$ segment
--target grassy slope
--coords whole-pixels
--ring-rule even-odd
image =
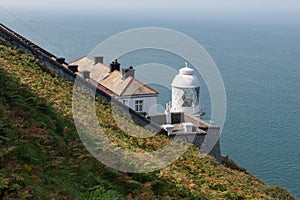
[[[121,173],[106,167],[93,158],[84,148],[76,132],[72,119],[72,84],[58,77],[41,65],[30,55],[24,54],[17,50],[8,46],[1,39],[0,50],[0,159],[0,198],[10,198],[23,199],[27,198],[40,199],[140,199],[227,199],[253,199],[257,198],[272,199],[294,199],[285,190],[279,187],[267,185],[249,174],[218,165],[214,159],[207,157],[200,159],[198,150],[193,146],[177,161],[164,169],[150,173],[138,174]],[[168,138],[164,136],[158,136],[148,139],[138,139],[125,136],[118,128],[111,115],[110,104],[100,101],[97,103],[99,122],[105,129],[110,138],[121,147],[137,151],[151,150],[156,149],[168,142]]]

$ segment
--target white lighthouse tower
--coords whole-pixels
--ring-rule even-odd
[[[184,112],[192,115],[196,117],[200,117],[202,113],[201,113],[199,97],[200,99],[200,83],[198,79],[194,74],[194,70],[188,67],[186,61],[184,69],[183,67],[179,70],[179,74],[174,77],[172,84],[172,107],[171,111],[174,112]]]

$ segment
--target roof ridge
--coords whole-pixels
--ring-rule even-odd
[[[70,64],[71,64],[85,58],[89,58],[86,56],[82,56],[82,57],[70,62]]]
[[[133,81],[134,79],[131,75],[130,77],[131,79],[123,90],[120,94],[121,97],[126,91],[129,87]],[[128,78],[129,78],[129,77],[128,76]]]

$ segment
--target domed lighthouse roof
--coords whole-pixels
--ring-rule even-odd
[[[200,83],[198,79],[194,74],[194,70],[188,67],[186,61],[186,65],[185,67],[180,69],[179,72],[179,74],[175,76],[172,83],[172,87],[183,88],[192,88],[199,87],[200,85]]]

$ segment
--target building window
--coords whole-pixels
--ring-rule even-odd
[[[122,100],[122,103],[127,106],[128,106],[128,100]]]
[[[136,100],[135,103],[135,111],[140,112],[144,111],[143,110],[143,100]]]

